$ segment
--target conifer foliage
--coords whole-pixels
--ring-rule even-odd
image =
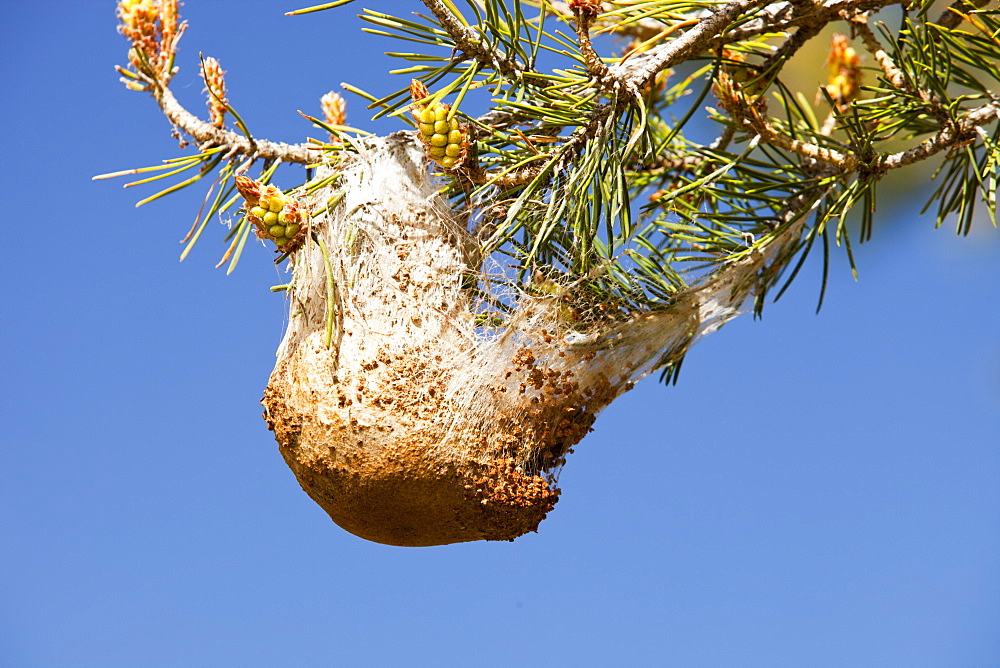
[[[187,235],[183,258],[215,220],[236,213],[219,266],[234,270],[253,233],[289,266],[289,325],[262,403],[283,455],[304,488],[340,526],[364,538],[397,545],[428,545],[474,540],[511,540],[536,527],[558,500],[557,474],[600,410],[647,373],[674,382],[690,344],[747,309],[759,314],[768,298],[778,298],[816,247],[826,268],[832,245],[847,252],[874,233],[877,189],[888,174],[931,159],[937,166],[927,207],[963,235],[980,214],[996,224],[996,190],[1000,147],[1000,9],[989,0],[731,0],[415,0],[407,17],[363,9],[367,32],[396,38],[410,50],[389,54],[406,62],[398,91],[370,91],[343,84],[356,98],[351,114],[396,117],[402,132],[378,138],[346,125],[347,100],[335,91],[321,96],[322,118],[305,116],[325,136],[292,145],[253,136],[226,97],[225,72],[215,58],[201,59],[209,117],[205,121],[179,104],[169,87],[184,26],[176,0],[119,0],[120,30],[129,43],[128,66],[118,68],[128,89],[149,92],[172,124],[192,140],[197,150],[159,165],[105,176],[143,173],[141,182],[179,178],[146,202],[206,179],[211,182],[202,212]],[[827,45],[822,80],[812,89],[797,89],[785,69],[819,39]],[[299,183],[272,183],[278,164],[302,166]],[[290,12],[344,11],[344,0]]]

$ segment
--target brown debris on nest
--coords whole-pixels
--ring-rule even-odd
[[[498,377],[481,377],[482,391],[453,392],[452,380],[469,375],[468,359],[439,339],[431,345],[402,346],[392,349],[368,344],[348,329],[334,369],[333,354],[315,336],[276,366],[262,402],[269,427],[274,431],[281,453],[306,492],[344,529],[371,541],[400,546],[426,546],[478,540],[510,540],[536,529],[559,499],[555,476],[573,447],[589,432],[598,413],[618,392],[600,373],[584,384],[567,364],[567,356],[542,337],[536,350],[526,343],[517,348]]]
[[[265,416],[281,447],[281,452],[303,487],[340,527],[371,541],[400,546],[425,546],[477,540],[511,540],[535,529],[557,502],[559,493],[552,480],[541,476],[564,459],[567,449],[588,431],[592,416],[575,426],[564,416],[556,424],[552,417],[561,414],[554,405],[534,404],[521,420],[507,418],[479,442],[489,448],[485,456],[469,456],[441,445],[463,429],[455,422],[470,412],[447,407],[444,393],[448,370],[439,368],[428,374],[426,354],[418,349],[392,355],[382,349],[360,365],[363,375],[339,369],[337,381],[324,390],[311,381],[325,375],[323,367],[329,364],[329,352],[321,347],[302,348],[276,369],[264,396]],[[545,439],[544,462],[535,462],[536,472],[529,471],[523,462],[525,456],[538,451],[528,439]],[[408,382],[404,379],[432,378],[432,382]],[[573,409],[562,409],[565,415],[581,414]],[[451,421],[440,419],[451,412]]]

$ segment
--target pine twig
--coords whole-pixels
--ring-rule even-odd
[[[574,15],[574,25],[582,55],[591,74],[600,82],[606,85],[612,80],[617,81],[617,78],[612,75],[608,67],[594,49],[590,37],[590,26],[600,10],[595,3],[580,1],[575,2],[571,1],[570,6]]]
[[[232,154],[240,154],[272,161],[279,161],[309,165],[317,163],[319,157],[315,148],[307,144],[289,144],[261,139],[253,139],[216,126],[199,118],[183,107],[166,86],[157,85],[152,92],[163,113],[171,123],[191,137],[202,147],[219,146],[228,148]]]
[[[760,9],[759,16],[732,30],[710,40],[707,45],[707,49],[718,49],[728,44],[744,41],[764,34],[786,32],[792,28],[816,25],[824,25],[841,18],[845,12],[851,14],[881,9],[892,5],[903,4],[903,0],[826,0],[815,4],[810,2],[780,3],[770,4]]]
[[[699,23],[679,37],[661,46],[656,47],[638,57],[625,61],[614,68],[616,77],[639,89],[651,82],[657,73],[695,54],[702,52],[712,39],[722,34],[728,25],[741,15],[750,10],[766,4],[768,0],[734,0],[703,19]]]
[[[898,69],[891,57],[885,50],[867,23],[867,16],[860,15],[852,19],[852,25],[867,49],[872,55],[882,70],[888,82],[896,88],[905,89],[906,85],[905,75]]]
[[[976,128],[995,120],[1000,121],[1000,104],[993,102],[971,110],[955,123],[947,123],[937,134],[918,145],[907,150],[894,153],[881,157],[878,162],[879,171],[888,171],[924,160],[944,150],[960,146],[975,139],[977,135]]]
[[[537,73],[529,65],[508,57],[499,51],[484,44],[478,31],[463,24],[441,0],[421,0],[456,44],[456,49],[477,61],[482,65],[510,78],[516,79],[521,78],[536,85],[546,86],[550,83],[543,78],[531,76]]]
[[[961,14],[967,12],[971,9],[979,9],[985,7],[991,0],[957,0],[943,11],[935,23],[950,30],[958,27],[965,18]]]

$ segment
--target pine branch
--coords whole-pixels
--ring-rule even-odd
[[[867,16],[862,15],[852,19],[852,26],[861,38],[867,49],[875,59],[889,83],[897,88],[903,89],[907,88],[905,76],[879,41],[867,23]]]
[[[657,73],[678,63],[693,55],[705,50],[713,38],[717,37],[737,18],[749,10],[765,5],[768,0],[736,0],[719,9],[703,19],[695,26],[667,44],[655,48],[639,57],[628,60],[612,69],[614,74],[621,80],[628,81],[637,88],[647,85]]]
[[[608,67],[594,49],[590,36],[590,26],[599,10],[595,5],[579,2],[571,7],[574,14],[574,25],[579,45],[586,65],[592,76],[606,87],[623,83],[612,74]]]
[[[894,5],[904,4],[904,0],[823,0],[819,2],[799,1],[787,3],[774,3],[761,10],[758,16],[724,35],[725,43],[745,40],[765,33],[782,32],[794,27],[802,27],[820,24],[824,25],[844,17],[880,9]]]
[[[230,154],[246,156],[271,161],[278,161],[308,165],[316,164],[321,159],[315,147],[307,144],[289,144],[244,136],[212,124],[199,118],[183,107],[166,86],[156,86],[153,95],[167,119],[175,126],[191,137],[203,149],[214,147],[224,147]]]
[[[992,0],[957,0],[943,11],[935,23],[949,30],[957,28],[961,24],[964,19],[963,13],[967,12],[973,9],[979,9],[984,7]]]
[[[784,32],[792,28],[809,28],[812,35],[831,22],[840,19],[845,11],[851,14],[879,9],[890,5],[901,4],[903,0],[827,0],[823,2],[756,2],[745,0],[732,3],[714,12],[696,12],[691,14],[692,19],[696,19],[696,26],[675,40],[657,46],[622,63],[618,68],[623,76],[630,78],[639,85],[654,73],[673,66],[705,51],[712,51],[733,43],[745,41],[761,35]],[[631,24],[621,29],[624,34],[632,34],[641,39],[648,39],[656,35],[653,24],[646,22],[641,31],[634,31]],[[726,29],[740,15],[752,10],[757,10],[755,17],[735,28]]]
[[[537,72],[528,65],[504,54],[500,50],[484,44],[481,33],[473,28],[464,24],[441,0],[421,0],[455,42],[455,49],[474,59],[484,66],[512,79],[520,79],[527,83],[544,86],[550,83],[544,79],[536,76]]]
[[[978,139],[977,129],[993,121],[1000,120],[1000,103],[989,103],[968,112],[956,122],[947,124],[931,138],[912,148],[879,157],[876,164],[879,172],[888,171],[916,163],[931,157],[942,151],[964,145]],[[851,163],[851,168],[856,169],[860,162],[856,159]]]
[[[596,262],[627,275],[614,251],[637,243],[660,263],[664,283],[652,289],[662,299],[683,282],[667,265],[700,257],[696,271],[712,271],[746,234],[752,237],[774,226],[762,217],[781,205],[769,189],[792,191],[794,180],[823,174],[846,183],[856,174],[864,181],[977,139],[977,129],[996,118],[995,101],[956,116],[959,107],[942,95],[942,87],[922,89],[921,77],[933,83],[933,71],[896,60],[867,26],[867,13],[902,0],[838,0],[782,2],[740,0],[682,15],[647,3],[621,5],[603,13],[597,0],[544,4],[573,26],[577,39],[546,30],[541,15],[531,20],[493,0],[476,9],[480,25],[471,25],[446,0],[422,0],[433,16],[410,20],[369,12],[366,18],[382,32],[454,50],[451,59],[418,60],[415,54],[395,54],[421,63],[422,80],[444,86],[428,98],[438,105],[449,92],[462,96],[474,87],[491,86],[497,106],[466,127],[451,188],[457,202],[475,203],[503,221],[479,224],[485,250],[511,252],[523,271],[539,262],[556,264],[574,272],[592,272]],[[852,120],[849,114],[856,93],[828,85],[836,107],[822,124],[810,119],[812,112],[782,91],[788,122],[768,113],[764,93],[780,86],[781,70],[797,51],[834,20],[851,20],[908,114],[930,113],[936,125],[919,114],[912,123],[931,136],[912,148],[889,153],[878,151],[879,107],[854,106],[865,118]],[[198,119],[179,104],[167,87],[141,67],[131,78],[152,93],[171,122],[205,147],[223,147],[227,154],[312,165],[331,160],[318,146],[282,144],[243,136]],[[687,115],[669,126],[665,111],[712,67],[671,88],[663,88],[666,69],[716,51],[715,84],[706,83]],[[729,115],[718,138],[709,146],[687,143],[681,131],[711,89]],[[669,232],[673,223],[655,223],[640,233],[629,220],[627,201],[658,185],[668,186],[649,209],[682,218],[683,235]],[[591,42],[591,27],[636,36],[655,30],[647,43],[610,66]],[[749,155],[725,152],[757,136],[762,150],[773,151],[767,160],[749,169]],[[829,204],[838,216],[857,203],[867,187],[848,185]],[[571,60],[572,68],[542,72],[534,68],[539,48]],[[907,22],[900,41],[911,35],[928,54],[939,34]],[[398,92],[375,102],[386,114],[408,104]],[[755,38],[785,32],[785,38],[774,48]],[[739,178],[761,179],[756,187],[741,187]],[[834,130],[846,132],[847,140],[835,141]],[[739,51],[719,50],[740,40]],[[627,280],[614,289],[629,294]],[[891,36],[893,48],[907,48]]]

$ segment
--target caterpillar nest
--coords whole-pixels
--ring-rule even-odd
[[[472,274],[483,284],[478,245],[437,194],[438,185],[425,169],[425,146],[401,132],[385,139],[365,139],[357,155],[340,165],[337,183],[316,193],[316,202],[338,201],[333,207],[316,206],[309,233],[295,254],[289,294],[289,322],[262,403],[282,455],[304,489],[339,526],[365,539],[398,546],[426,546],[478,540],[510,540],[535,530],[560,498],[556,478],[572,447],[589,432],[598,412],[664,359],[664,350],[683,351],[698,330],[698,310],[679,302],[666,314],[646,314],[639,323],[611,305],[574,298],[549,276],[535,289],[515,289],[502,297],[515,307],[500,325],[483,314],[482,303],[469,287]]]

